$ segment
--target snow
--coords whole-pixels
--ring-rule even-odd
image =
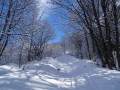
[[[17,67],[17,65],[13,64],[6,65],[0,66],[0,90],[70,90],[68,89],[75,90],[120,90],[120,72],[115,70],[111,70],[102,68],[96,66],[95,63],[89,60],[80,60],[68,55],[64,55],[54,58],[48,57],[43,59],[42,62],[36,61],[30,63],[22,66],[21,68]]]

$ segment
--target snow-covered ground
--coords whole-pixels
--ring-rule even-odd
[[[12,64],[0,66],[0,90],[70,90],[68,89],[75,90],[120,90],[120,72],[114,70],[110,70],[102,68],[97,67],[94,63],[88,60],[80,60],[73,57],[71,56],[66,55],[55,58],[50,58],[52,57],[46,58],[41,62],[33,62],[23,66],[22,68],[18,68],[17,65]]]

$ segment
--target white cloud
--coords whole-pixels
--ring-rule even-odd
[[[51,4],[48,2],[51,0],[36,0],[37,2],[38,8],[41,16],[41,13],[44,13],[43,18],[44,18],[49,16],[49,10],[51,9],[47,9],[51,7]]]
[[[39,0],[44,4],[45,4],[50,0]]]

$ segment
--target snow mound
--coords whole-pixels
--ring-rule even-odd
[[[89,60],[81,60],[77,59],[72,56],[67,55],[63,55],[56,58],[54,58],[48,57],[43,59],[41,63],[40,61],[35,61],[28,64],[24,65],[20,68],[17,67],[17,65],[13,64],[6,65],[0,66],[0,90],[70,90],[68,89],[75,90],[120,90],[120,72],[119,72],[115,70],[110,70],[102,68],[97,67],[94,62],[93,62]]]

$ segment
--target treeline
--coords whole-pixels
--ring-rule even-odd
[[[92,59],[92,55],[97,54],[97,55],[100,59],[102,64],[102,67],[107,67],[111,69],[120,69],[120,4],[119,0],[52,0],[53,4],[57,6],[55,7],[61,7],[66,13],[61,14],[60,16],[67,19],[68,20],[67,25],[69,25],[74,30],[70,31],[71,33],[72,38],[71,39],[77,50],[79,50],[79,52],[77,53],[81,54],[81,43],[86,41],[87,51],[89,54],[89,58]],[[80,38],[84,36],[84,40],[83,38]],[[82,57],[80,54],[81,58],[83,58],[85,57]],[[68,32],[70,30],[69,28]],[[78,33],[75,33],[76,32]]]

